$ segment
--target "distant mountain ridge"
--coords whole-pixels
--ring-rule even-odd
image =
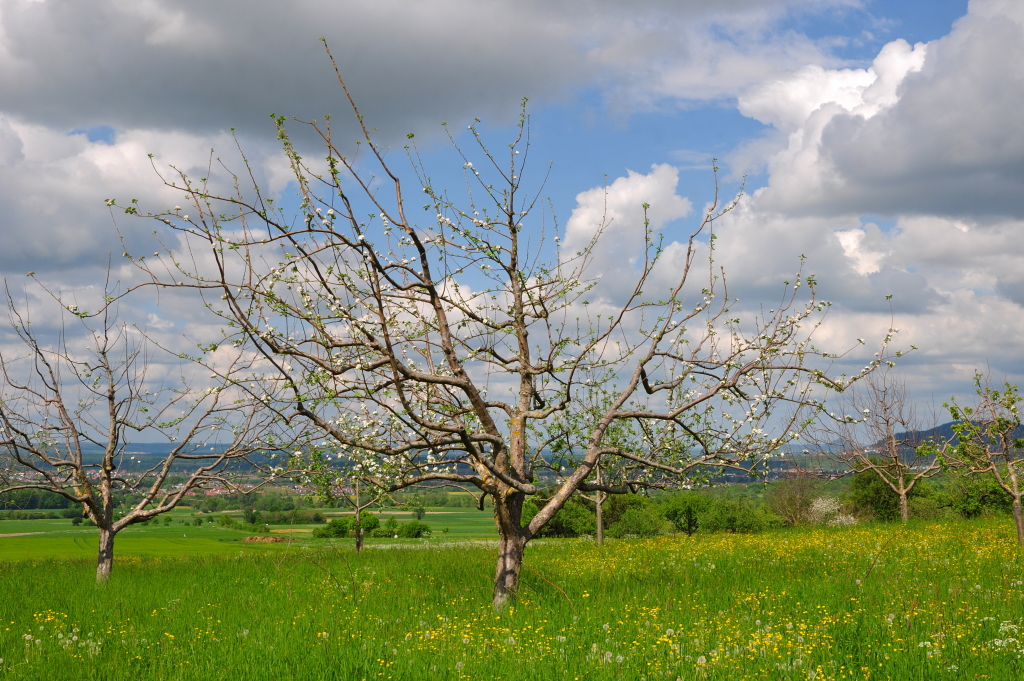
[[[917,431],[910,431],[896,434],[897,439],[921,442],[931,439],[938,443],[950,441],[955,444],[959,442],[952,427],[958,422],[952,421],[929,429]],[[1020,438],[1024,437],[1024,424],[1015,429],[1012,433],[1013,438]]]

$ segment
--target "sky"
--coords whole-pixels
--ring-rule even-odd
[[[824,346],[840,347],[862,337],[876,343],[891,324],[900,329],[895,346],[919,348],[899,364],[916,400],[940,403],[952,394],[969,395],[976,370],[1017,383],[1024,381],[1024,190],[1024,4],[1016,0],[582,0],[373,0],[220,1],[196,4],[161,0],[0,0],[0,272],[16,295],[42,309],[44,298],[26,274],[63,295],[96,300],[108,268],[127,284],[133,275],[117,257],[125,249],[145,248],[153,226],[110,213],[103,200],[135,198],[157,211],[181,200],[162,185],[157,172],[173,165],[198,172],[214,153],[231,156],[235,134],[267,189],[287,196],[287,174],[270,119],[272,112],[307,119],[336,115],[339,133],[347,133],[344,103],[319,39],[325,36],[357,101],[383,143],[398,150],[414,132],[424,160],[441,181],[456,179],[459,166],[440,124],[462,131],[476,117],[489,139],[505,139],[527,96],[535,173],[551,172],[544,190],[566,230],[584,229],[604,186],[617,213],[617,233],[628,242],[642,230],[640,204],[650,202],[657,229],[670,241],[685,238],[713,194],[712,157],[717,159],[723,196],[745,189],[737,208],[718,222],[718,264],[725,268],[732,293],[748,304],[774,300],[803,257],[833,306],[819,335]],[[143,312],[152,329],[199,338],[211,332],[196,308],[179,299]],[[608,260],[608,281],[629,274]]]

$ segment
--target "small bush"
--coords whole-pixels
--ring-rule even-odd
[[[398,532],[399,537],[406,538],[419,538],[428,537],[432,534],[429,526],[417,520],[415,520],[399,525]]]
[[[827,525],[839,515],[841,511],[841,507],[840,503],[837,499],[830,497],[817,497],[811,504],[807,511],[806,517],[809,523],[817,525]]]
[[[663,522],[663,518],[651,504],[636,506],[627,509],[615,523],[609,526],[608,531],[609,536],[622,538],[628,536],[645,537],[652,537],[661,533]]]
[[[778,481],[771,484],[766,500],[769,508],[776,515],[787,525],[796,526],[809,522],[808,514],[812,504],[816,497],[819,484],[810,478],[802,477],[796,477]]]
[[[925,497],[913,497],[908,500],[910,518],[916,519],[932,521],[942,519],[952,515],[946,510],[941,507],[939,501],[933,498]]]
[[[573,496],[567,502],[538,533],[537,537],[576,537],[596,534],[596,519],[592,504]],[[525,502],[521,521],[523,526],[528,524],[547,500],[530,498]]]
[[[364,533],[369,533],[376,529],[380,526],[380,522],[377,516],[368,511],[365,510],[360,513],[360,521],[361,527]]]
[[[899,505],[899,495],[876,473],[869,468],[854,474],[846,500],[859,518],[866,519],[873,519],[884,522],[893,522],[901,520]],[[908,495],[908,502],[915,498],[931,496],[931,490],[925,481],[917,482]]]
[[[744,498],[725,498],[713,498],[698,517],[699,530],[703,533],[716,533],[720,532],[737,533],[754,533],[763,531],[781,524],[781,520]]]
[[[351,528],[351,519],[347,518],[335,518],[321,527],[315,528],[313,532],[313,537],[318,538],[342,538],[347,537]]]
[[[935,498],[939,506],[963,518],[973,518],[1011,513],[1013,500],[991,475],[964,475],[954,474],[949,476],[949,483],[947,488],[936,494]]]
[[[678,532],[683,532],[690,536],[697,532],[699,528],[699,516],[706,509],[710,502],[708,496],[696,492],[690,491],[673,496],[668,500],[663,508],[665,518],[671,522],[674,529]]]

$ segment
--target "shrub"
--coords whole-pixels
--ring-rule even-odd
[[[796,526],[809,522],[808,514],[817,493],[818,483],[810,478],[802,477],[796,477],[778,481],[771,484],[767,497],[768,508],[787,525]]]
[[[313,537],[318,538],[342,538],[347,537],[351,527],[351,519],[347,518],[334,518],[322,527],[315,528],[313,532]]]
[[[374,532],[380,532],[381,534],[375,534],[372,536],[381,536],[394,537],[398,535],[399,524],[395,517],[392,516],[379,528]]]
[[[232,528],[237,526],[236,522],[232,516],[225,514],[218,516],[217,523],[220,527]]]
[[[925,520],[938,520],[949,516],[952,513],[942,507],[937,499],[928,497],[915,497],[908,500],[910,517],[914,519]]]
[[[610,525],[608,529],[609,536],[622,538],[627,536],[650,537],[660,534],[664,522],[663,518],[652,504],[648,504],[641,506],[637,505],[627,509],[618,519],[615,523]]]
[[[952,474],[949,478],[949,484],[946,489],[935,495],[937,503],[942,507],[964,518],[972,518],[996,514],[1008,514],[1012,509],[1012,499],[991,475],[970,475]]]
[[[668,500],[663,508],[664,517],[671,522],[675,531],[682,532],[692,535],[699,530],[699,516],[706,508],[710,501],[708,497],[699,493],[691,491],[675,495]]]
[[[375,515],[368,511],[365,510],[360,513],[360,521],[361,527],[364,533],[369,533],[376,529],[380,526],[380,521]]]
[[[414,520],[400,525],[398,529],[398,535],[403,538],[419,538],[428,537],[432,534],[429,526],[417,520]]]
[[[703,533],[727,532],[732,533],[757,533],[781,524],[781,520],[760,508],[747,499],[723,497],[724,498],[713,498],[698,516],[699,531]]]
[[[72,522],[71,520],[73,526],[78,526],[82,524],[82,518],[79,516],[72,518]]]
[[[596,517],[592,506],[583,500],[572,496],[567,502],[539,532],[537,537],[576,537],[596,534]],[[530,498],[525,502],[521,521],[524,526],[528,524],[547,500]]]
[[[816,525],[827,525],[839,515],[841,511],[841,507],[840,503],[837,499],[830,497],[817,497],[811,504],[807,511],[807,521]]]
[[[846,499],[857,515],[865,519],[876,519],[883,522],[892,522],[901,520],[898,494],[870,468],[854,474]],[[923,481],[917,483],[908,495],[908,501],[915,498],[931,496],[931,488]]]

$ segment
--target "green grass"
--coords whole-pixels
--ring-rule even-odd
[[[171,525],[165,525],[162,519],[151,525],[133,525],[121,531],[115,541],[116,556],[162,556],[230,553],[239,549],[238,542],[248,534],[206,523],[200,528],[190,524],[196,517],[207,519],[221,514],[197,514],[186,506],[166,515],[172,519]],[[0,560],[16,561],[68,557],[95,558],[97,529],[86,525],[73,526],[70,519],[44,520],[0,520]],[[433,541],[477,539],[492,539],[498,537],[491,514],[473,509],[428,509],[423,521],[433,529]],[[310,546],[323,547],[324,541],[311,541],[311,531],[318,525],[270,525],[273,530],[296,529],[292,536]],[[377,513],[382,522],[393,515],[401,523],[414,518],[412,512],[386,509]],[[368,544],[423,543],[416,540],[367,539]],[[327,509],[322,511],[328,518],[344,514],[339,510]],[[353,544],[353,540],[334,540],[331,545]],[[237,519],[241,512],[226,512]]]
[[[239,543],[204,537],[175,538],[142,533],[124,539],[110,584],[95,586],[92,559],[20,560],[0,565],[0,679],[59,679],[608,679],[815,680],[1018,679],[1024,674],[1024,649],[1012,627],[1024,628],[1024,552],[1015,544],[1010,521],[992,521],[780,531],[753,536],[712,536],[612,542],[602,548],[585,541],[551,540],[530,545],[519,605],[499,615],[489,607],[494,548],[463,542],[420,541],[410,548],[373,548],[356,555],[346,542],[307,541],[244,549]],[[230,548],[226,555],[200,554],[217,543]],[[186,548],[194,555],[166,557]]]

